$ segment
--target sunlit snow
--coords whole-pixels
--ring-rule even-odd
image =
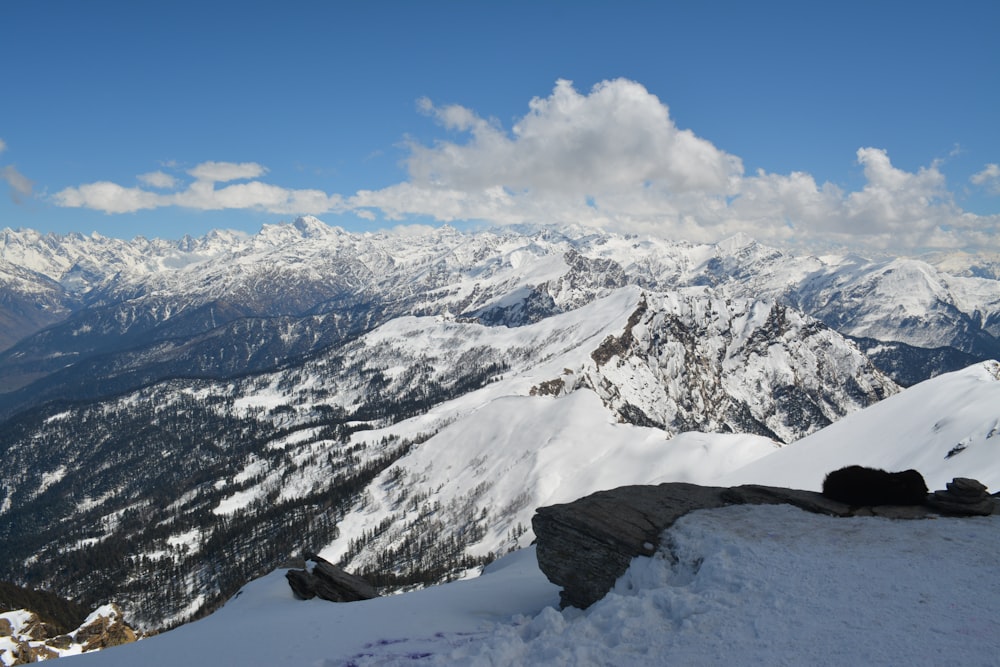
[[[1000,489],[1000,362],[989,361],[926,381],[843,419],[793,444],[721,477],[717,482],[721,485],[756,483],[819,490],[826,473],[844,465],[857,464],[892,470],[916,469],[923,475],[931,489],[941,489],[955,477],[971,477],[979,480],[995,491]]]
[[[674,557],[664,552],[637,558],[610,594],[586,611],[557,609],[557,591],[536,568],[533,549],[525,549],[491,565],[483,576],[402,595],[349,604],[295,600],[280,570],[252,583],[212,617],[146,640],[80,658],[80,664],[172,666],[179,664],[362,665],[618,665],[661,664],[694,665],[777,664],[789,665],[992,664],[1000,653],[1000,578],[995,576],[995,555],[1000,549],[1000,517],[895,521],[872,517],[843,519],[810,514],[789,506],[736,506],[690,514],[674,524],[663,541],[672,545]]]

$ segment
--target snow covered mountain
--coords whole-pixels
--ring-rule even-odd
[[[483,576],[380,599],[346,604],[294,600],[280,570],[252,583],[213,616],[142,642],[80,659],[82,665],[169,664],[187,660],[218,662],[246,660],[336,665],[469,664],[735,664],[926,664],[955,659],[970,664],[991,664],[1000,648],[996,619],[1000,609],[1000,583],[993,574],[1000,535],[997,516],[898,521],[875,517],[836,518],[814,515],[789,506],[736,506],[688,514],[671,527],[660,543],[670,546],[651,557],[638,557],[610,594],[587,610],[558,610],[558,590],[539,573],[532,548],[525,548],[487,567]],[[705,483],[788,483],[800,488],[819,488],[818,472],[856,463],[920,469],[933,490],[957,475],[975,476],[995,491],[1000,485],[1000,458],[994,452],[1000,394],[1000,363],[989,362],[930,380],[851,415],[794,445],[771,451],[745,466],[720,465]],[[705,469],[694,457],[679,457],[659,470],[667,478]],[[702,453],[717,464],[730,436],[704,435]],[[796,618],[796,632],[788,633],[788,618]],[[580,467],[575,483],[586,486]]]
[[[808,433],[898,390],[852,344],[819,323],[775,305],[713,297],[706,287],[664,295],[626,285],[587,305],[519,327],[497,327],[439,316],[399,317],[337,348],[290,369],[232,380],[169,380],[93,404],[51,404],[8,420],[0,445],[10,472],[0,485],[0,535],[7,545],[1,562],[6,571],[31,583],[44,582],[76,598],[107,589],[139,625],[162,626],[185,618],[233,590],[251,575],[306,547],[316,552],[331,543],[332,556],[393,586],[449,578],[530,540],[529,521],[535,506],[620,483],[661,479],[664,467],[688,459],[688,473],[702,478],[719,467],[696,434],[668,440],[684,431],[741,433],[713,447],[730,466]]]
[[[0,402],[0,417],[60,396],[95,398],[125,391],[171,376],[230,377],[280,367],[339,344],[394,317],[405,315],[454,315],[496,325],[516,326],[569,310],[628,283],[663,292],[691,286],[713,286],[736,298],[772,300],[813,315],[843,334],[915,346],[917,351],[945,346],[974,356],[960,359],[920,356],[908,365],[920,368],[931,358],[948,365],[923,370],[920,378],[1000,355],[1000,290],[995,279],[947,274],[915,260],[870,261],[855,257],[794,257],[739,236],[712,246],[601,233],[583,229],[510,229],[465,233],[447,227],[418,233],[351,234],[308,217],[283,225],[267,225],[254,237],[218,231],[199,239],[125,241],[93,235],[43,236],[28,229],[0,233],[0,347]]]
[[[533,508],[621,484],[674,480],[707,482],[899,392],[899,387],[872,364],[877,346],[910,354],[911,368],[933,357],[953,364],[958,357],[906,344],[947,345],[954,354],[980,355],[997,341],[998,282],[987,278],[947,276],[926,265],[841,258],[791,257],[741,237],[715,245],[697,245],[574,229],[459,232],[448,227],[415,234],[351,234],[306,217],[250,237],[222,232],[176,242],[52,236],[6,230],[0,238],[0,329],[17,342],[0,353],[0,453],[7,469],[0,483],[0,577],[48,587],[91,605],[114,598],[140,628],[163,628],[208,612],[248,580],[307,548],[364,573],[385,587],[402,588],[455,578],[529,542]],[[891,277],[917,266],[927,289],[907,291]],[[867,342],[868,357],[847,335],[894,335],[896,343]]]
[[[820,431],[719,478],[718,483],[725,485],[752,483],[820,490],[825,473],[848,464],[857,464],[889,470],[918,469],[932,489],[941,489],[955,477],[968,477],[979,480],[996,492],[1000,487],[1000,362],[988,361],[923,382],[864,410],[852,414]]]

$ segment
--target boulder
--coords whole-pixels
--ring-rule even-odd
[[[125,623],[121,610],[113,603],[100,608],[89,617],[86,623],[73,633],[75,642],[82,645],[82,651],[87,652],[106,648],[136,641],[137,636],[133,629]]]
[[[947,483],[945,490],[939,490],[930,495],[927,502],[933,508],[943,513],[958,516],[983,516],[992,514],[997,511],[997,500],[987,492],[987,487],[977,480],[966,478],[954,478],[952,482]]]
[[[376,589],[363,578],[349,573],[315,554],[307,553],[304,558],[315,565],[310,569],[286,571],[286,578],[296,597],[306,600],[315,597],[334,602],[349,602],[379,597]]]
[[[666,483],[654,486],[628,486],[596,493],[570,503],[539,508],[532,519],[539,567],[549,580],[563,588],[561,595],[562,606],[587,607],[603,597],[625,571],[634,557],[652,555],[658,548],[661,534],[680,517],[693,510],[715,508],[736,504],[791,504],[804,510],[834,516],[881,516],[889,518],[914,519],[926,517],[931,511],[925,506],[899,506],[893,505],[866,507],[853,506],[825,497],[817,492],[753,485],[734,487],[708,487],[685,483]]]

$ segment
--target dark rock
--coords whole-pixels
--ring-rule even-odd
[[[917,471],[912,469],[900,472],[888,472],[883,470],[853,465],[829,473],[824,480],[822,493],[826,497],[852,505],[862,506],[885,505],[919,505],[926,501],[928,490],[922,475]]]
[[[693,510],[715,508],[737,504],[790,504],[807,511],[834,516],[879,516],[902,519],[913,519],[927,517],[931,512],[924,506],[895,506],[857,507],[828,498],[817,492],[751,485],[730,488],[701,486],[685,483],[668,483],[655,486],[631,486],[599,492],[570,503],[539,508],[532,519],[539,567],[552,582],[562,587],[561,605],[585,608],[603,597],[625,571],[634,557],[653,554],[658,548],[662,532],[682,516]]]
[[[977,480],[969,478],[954,478],[953,481],[946,484],[947,492],[953,496],[970,497],[981,499],[987,495],[987,487]]]
[[[73,638],[67,634],[62,634],[45,641],[46,645],[58,649],[67,649],[73,644]]]
[[[693,509],[724,504],[719,495],[720,489],[683,484],[652,486],[630,486],[593,494],[572,503],[538,508],[531,522],[536,536],[536,553],[540,568],[552,582],[563,587],[561,594],[562,605],[585,608],[603,596],[626,569],[634,555],[651,555],[655,550],[661,531],[677,518]]]
[[[298,598],[306,600],[315,597],[335,602],[349,602],[379,597],[376,589],[363,578],[349,573],[315,554],[306,553],[305,559],[314,563],[312,570],[289,570],[285,575],[293,592]]]
[[[958,516],[987,516],[997,512],[997,503],[991,497],[975,503],[959,502],[950,501],[946,498],[941,498],[936,496],[927,501],[933,508],[943,513]]]
[[[996,499],[987,493],[987,487],[977,480],[966,478],[954,478],[952,482],[947,483],[945,490],[936,490],[928,499],[928,504],[937,511],[958,516],[985,516],[998,512]]]

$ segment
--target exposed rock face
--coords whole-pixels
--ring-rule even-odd
[[[573,385],[592,388],[621,421],[664,429],[671,434],[693,431],[751,433],[788,443],[824,427],[848,413],[874,403],[898,391],[898,387],[873,367],[870,361],[826,326],[780,304],[736,298],[695,288],[688,288],[669,293],[644,292],[620,335],[609,335],[594,349]]]
[[[6,639],[6,643],[0,641],[0,664],[11,665],[27,664],[59,657],[65,652],[72,654],[98,650],[135,641],[137,637],[133,629],[125,623],[120,609],[114,603],[101,607],[90,615],[80,627],[68,634],[61,634],[52,626],[44,622],[33,612],[22,610],[7,612],[0,616],[0,640]]]
[[[16,641],[9,650],[0,650],[0,664],[11,665],[16,665],[31,664],[46,660],[60,657],[58,653],[49,648],[44,644],[25,640]]]
[[[135,632],[125,623],[120,609],[114,604],[101,609],[107,612],[92,615],[87,622],[75,632],[75,642],[83,645],[82,652],[102,649],[136,641],[137,637]]]
[[[335,602],[349,602],[379,597],[376,589],[363,578],[349,573],[315,554],[306,554],[305,558],[315,564],[312,570],[290,570],[285,574],[296,597],[306,600],[315,597]]]
[[[851,506],[826,497],[816,492],[752,485],[731,488],[707,487],[684,483],[667,483],[654,486],[631,486],[599,492],[570,503],[539,508],[531,521],[537,540],[537,556],[540,568],[553,583],[563,587],[561,594],[562,605],[586,608],[603,597],[625,571],[634,557],[653,554],[658,547],[661,533],[681,516],[693,510],[715,508],[733,504],[791,504],[804,510],[834,516],[878,516],[903,519],[923,518],[934,512],[929,506],[909,505]]]

